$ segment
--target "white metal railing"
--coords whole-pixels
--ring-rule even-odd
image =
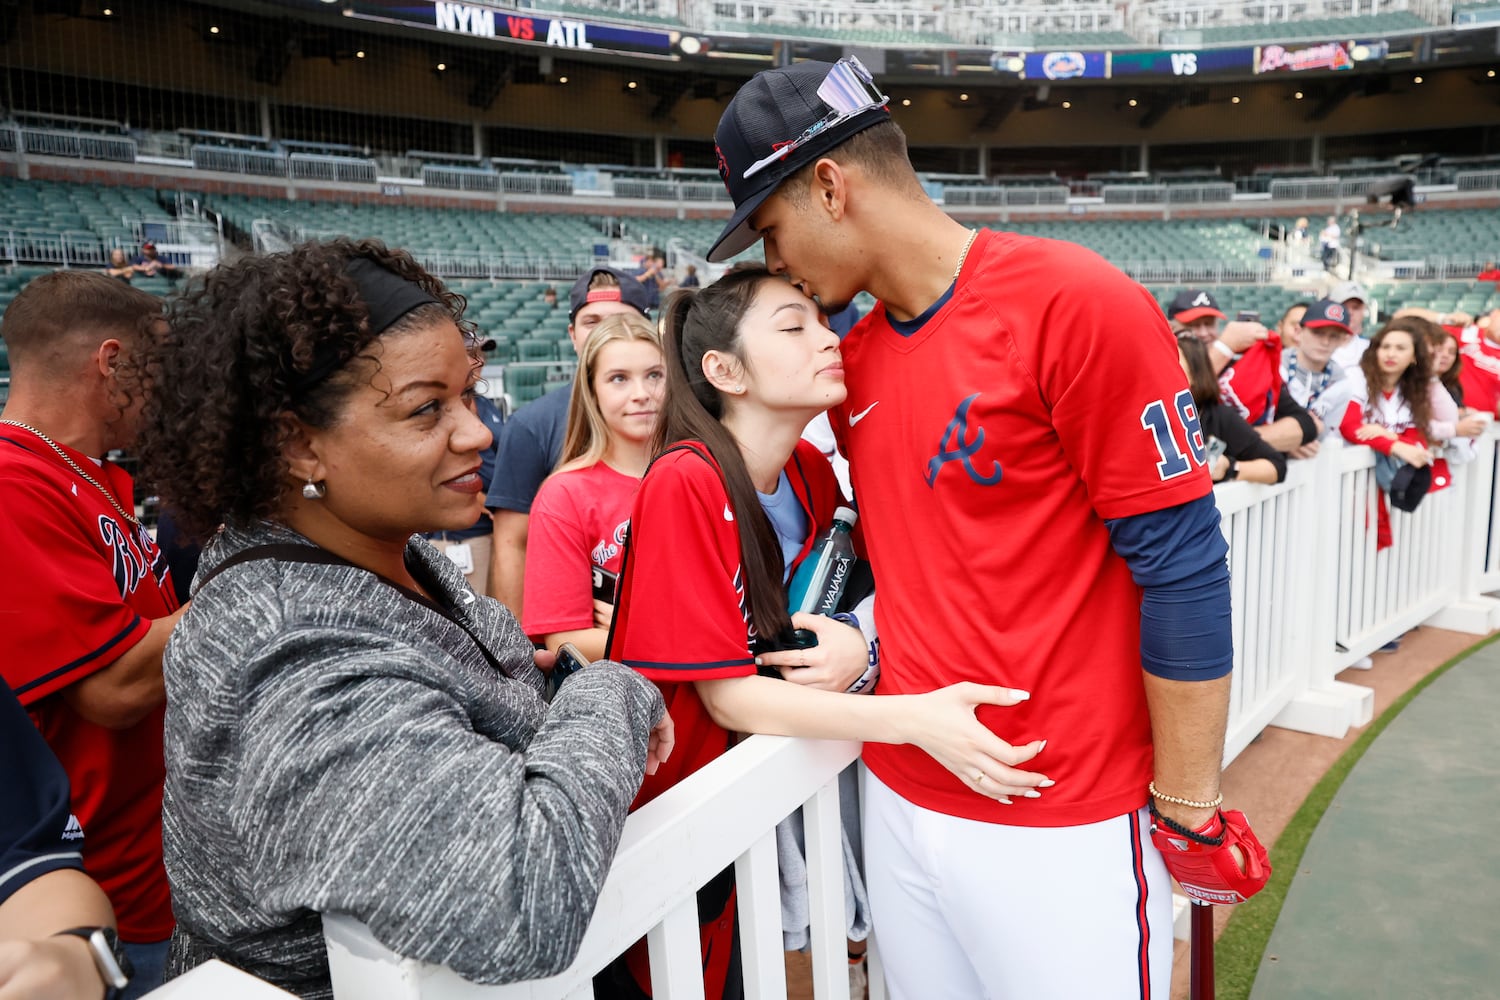
[[[1069,188],[1060,186],[993,187],[987,186],[944,186],[942,193],[942,203],[949,206],[1015,206],[1066,205]]]
[[[287,176],[287,157],[282,153],[265,150],[241,149],[199,144],[192,147],[190,155],[194,168],[229,173],[239,173],[260,176]]]
[[[424,164],[421,170],[421,176],[424,186],[473,191],[497,191],[500,185],[500,176],[493,171],[476,168],[431,164]]]
[[[121,162],[135,162],[137,149],[135,139],[123,136],[114,136],[85,132],[17,126],[21,150],[30,154]]]
[[[89,231],[63,231],[23,229],[0,230],[0,259],[15,263],[56,264],[64,267],[81,266],[103,267],[108,260],[110,248],[95,234]]]
[[[1204,261],[1131,261],[1115,262],[1117,266],[1136,281],[1143,284],[1224,283],[1268,283],[1273,279],[1274,263],[1266,258],[1250,264]]]
[[[537,172],[505,172],[500,174],[501,188],[507,193],[569,196],[574,193],[574,180],[572,175]]]
[[[1416,513],[1390,512],[1393,546],[1376,553],[1371,451],[1329,440],[1314,460],[1293,462],[1282,485],[1225,483],[1214,490],[1230,552],[1235,658],[1225,762],[1232,760],[1268,723],[1336,737],[1371,718],[1373,691],[1333,679],[1352,660],[1423,621],[1484,633],[1500,625],[1500,603],[1481,595],[1500,586],[1500,516],[1495,511],[1497,432],[1493,425],[1478,442],[1479,460],[1453,469],[1453,485],[1426,497]],[[466,982],[449,970],[399,958],[350,917],[330,915],[324,921],[336,997],[380,1000],[580,1000],[593,996],[589,978],[643,935],[649,943],[656,997],[702,997],[695,891],[730,863],[735,865],[748,998],[785,997],[774,824],[800,806],[804,808],[810,880],[814,990],[819,1000],[846,996],[837,775],[856,755],[857,744],[754,736],[631,816],[578,957],[566,972],[545,980],[489,988]],[[871,997],[884,997],[878,965],[871,965]]]
[[[1465,171],[1457,174],[1454,179],[1458,191],[1485,191],[1500,188],[1500,170]]]
[[[377,170],[375,162],[369,159],[309,153],[292,153],[287,159],[290,177],[298,179],[351,183],[372,184],[376,182]]]

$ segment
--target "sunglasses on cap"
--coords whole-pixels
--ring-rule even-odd
[[[880,92],[870,73],[856,57],[851,55],[838,59],[816,91],[818,97],[833,110],[810,126],[797,138],[777,145],[773,153],[746,168],[742,177],[747,179],[801,147],[825,130],[848,120],[866,111],[888,105],[890,98]]]

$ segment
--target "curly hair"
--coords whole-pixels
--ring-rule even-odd
[[[477,358],[474,324],[462,319],[466,301],[418,265],[410,255],[373,240],[302,243],[286,253],[243,257],[205,273],[168,307],[168,333],[150,346],[144,362],[143,385],[146,397],[139,439],[143,479],[156,488],[185,534],[202,541],[224,523],[242,525],[274,515],[282,506],[290,472],[283,453],[293,431],[288,416],[321,429],[335,424],[348,395],[378,369],[378,360],[365,352],[378,335],[371,332],[368,311],[345,265],[361,256],[422,287],[442,304],[419,307],[379,335],[384,335],[449,318],[462,330]],[[349,359],[332,376],[309,386],[303,383],[317,356]]]

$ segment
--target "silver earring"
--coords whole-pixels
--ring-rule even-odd
[[[326,487],[324,483],[311,481],[310,477],[301,489],[301,493],[304,498],[308,500],[318,500],[323,499],[326,495]]]
[[[742,385],[736,385],[733,391],[737,394],[743,394],[745,391],[745,387]]]

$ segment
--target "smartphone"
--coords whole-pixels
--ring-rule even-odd
[[[1259,323],[1261,318],[1258,310],[1240,310],[1236,316],[1236,321]]]
[[[752,644],[752,652],[757,655],[764,653],[793,649],[806,649],[815,647],[817,643],[816,633],[807,629],[789,629],[774,638],[757,637]]]
[[[588,666],[590,662],[586,656],[571,642],[563,642],[557,650],[555,663],[551,672],[551,677],[555,688],[559,687],[570,676]]]
[[[1227,448],[1226,442],[1214,436],[1209,436],[1207,444],[1207,464],[1212,467],[1222,455],[1223,456]]]
[[[599,566],[592,566],[592,593],[593,599],[614,605],[616,601],[616,595],[618,583],[618,574],[609,571]]]

